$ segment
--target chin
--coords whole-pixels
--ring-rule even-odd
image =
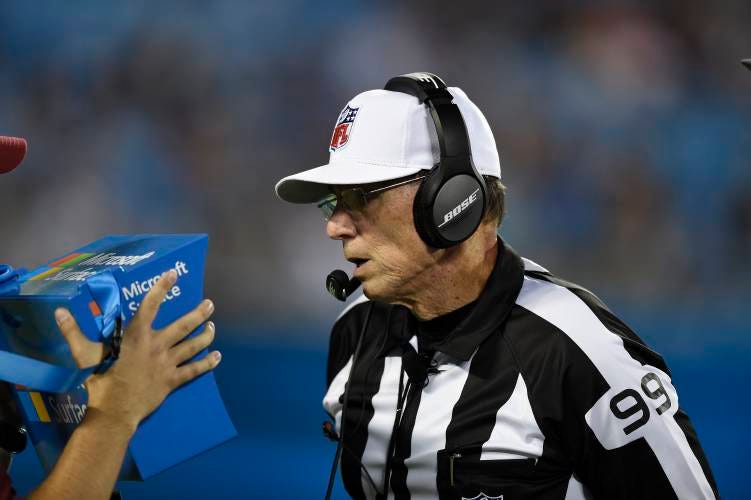
[[[368,299],[381,301],[382,299],[381,295],[379,292],[379,288],[376,283],[375,285],[372,279],[362,282],[362,290],[364,294]]]
[[[362,286],[362,291],[363,293],[368,299],[373,300],[380,300],[380,299],[376,293],[374,293],[373,287],[368,283],[363,283]]]
[[[364,294],[369,300],[387,303],[391,303],[395,302],[395,296],[394,291],[382,283],[378,283],[378,279],[370,279],[362,283],[362,290]]]

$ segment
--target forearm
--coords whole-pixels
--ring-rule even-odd
[[[27,497],[31,500],[62,499],[80,499],[84,500],[109,499],[118,476],[129,441],[137,427],[119,420],[95,408],[90,407],[83,421],[74,432],[49,477]]]

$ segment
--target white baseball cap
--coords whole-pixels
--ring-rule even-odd
[[[275,186],[276,193],[283,200],[293,203],[315,203],[327,196],[331,185],[356,185],[397,179],[430,169],[439,162],[440,154],[436,129],[426,105],[420,103],[416,97],[400,92],[384,90],[370,90],[355,96],[343,109],[336,123],[329,148],[330,156],[328,164],[283,178]],[[483,114],[460,88],[449,87],[454,102],[459,108],[467,128],[474,165],[481,175],[501,177],[500,160],[492,132]]]

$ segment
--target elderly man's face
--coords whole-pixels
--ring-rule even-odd
[[[385,191],[370,200],[362,211],[355,212],[338,207],[327,223],[326,230],[330,238],[343,241],[344,258],[357,265],[353,276],[362,281],[364,292],[368,298],[385,302],[398,302],[411,296],[415,290],[426,285],[422,278],[424,274],[435,262],[434,255],[418,235],[414,226],[412,204],[420,183],[413,183]]]

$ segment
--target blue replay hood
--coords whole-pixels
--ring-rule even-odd
[[[135,314],[144,296],[163,272],[173,268],[177,271],[178,280],[166,297],[153,324],[155,328],[162,328],[194,308],[203,298],[203,279],[208,237],[199,235],[154,235],[108,236],[81,248],[30,272],[0,265],[0,379],[15,384],[17,396],[29,434],[44,467],[49,472],[73,431],[85,414],[87,395],[82,383],[92,370],[78,370],[67,345],[55,324],[54,311],[58,306],[67,307],[75,317],[84,334],[94,341],[107,341],[119,317],[126,326]],[[173,392],[157,410],[140,425],[130,444],[119,479],[142,480],[226,441],[237,434],[221,399],[213,373],[209,372]],[[197,358],[207,355],[205,349]]]

